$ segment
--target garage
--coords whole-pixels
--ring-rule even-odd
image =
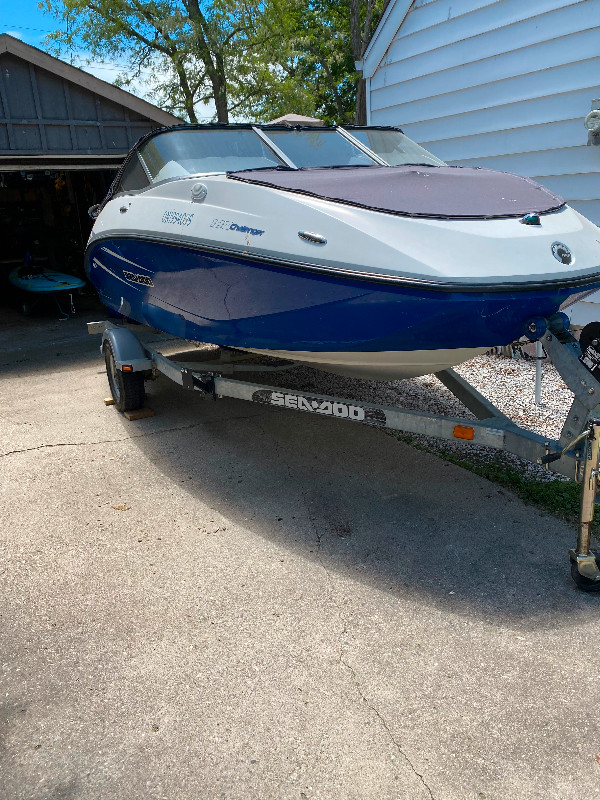
[[[53,270],[83,278],[83,254],[92,223],[86,210],[104,197],[127,152],[140,137],[155,128],[181,122],[178,118],[135,96],[22,42],[6,33],[0,36],[0,242],[0,305],[23,305],[23,294],[15,290],[8,277],[16,270]]]

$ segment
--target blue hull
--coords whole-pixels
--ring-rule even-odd
[[[408,351],[487,347],[516,340],[524,334],[524,321],[532,316],[552,316],[567,297],[583,289],[577,287],[495,291],[446,291],[358,279],[308,271],[299,267],[288,267],[154,241],[124,238],[93,242],[88,252],[87,274],[106,306],[145,324],[181,338],[247,349],[332,352]]]

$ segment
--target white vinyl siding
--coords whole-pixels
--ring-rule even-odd
[[[461,0],[417,0],[411,4],[398,30],[379,31],[379,40],[391,42],[376,69],[370,69],[369,88],[370,124],[397,124],[411,137],[450,163],[482,166],[529,175],[563,196],[576,209],[600,225],[600,147],[588,146],[583,120],[590,109],[592,100],[600,97],[600,0]]]

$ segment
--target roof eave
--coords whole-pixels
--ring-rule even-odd
[[[390,0],[385,12],[380,20],[363,57],[362,64],[362,73],[364,78],[371,78],[384,57],[394,38],[396,33],[402,24],[414,0]]]
[[[138,114],[162,126],[168,126],[182,122],[179,118],[126,91],[104,81],[45,52],[7,34],[0,34],[0,54],[9,53],[67,80],[77,84],[112,102],[124,106]]]

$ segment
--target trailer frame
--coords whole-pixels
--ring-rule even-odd
[[[143,392],[139,391],[140,382],[162,374],[186,389],[215,400],[226,397],[331,417],[406,433],[422,434],[452,441],[463,441],[511,453],[582,483],[580,515],[576,547],[569,551],[572,578],[583,591],[600,591],[600,568],[596,555],[591,550],[591,531],[599,474],[600,452],[600,383],[581,361],[579,345],[559,319],[538,339],[574,397],[559,438],[555,441],[520,427],[451,368],[436,373],[436,377],[475,415],[474,419],[418,411],[256,383],[232,377],[237,373],[286,371],[299,363],[269,359],[267,364],[249,363],[256,355],[229,348],[213,348],[215,357],[200,361],[164,355],[160,349],[180,349],[178,355],[201,346],[142,326],[105,321],[88,323],[88,333],[102,335],[101,352],[105,355],[110,388],[119,410],[136,410],[123,408],[123,397],[135,398],[133,404],[143,404]]]

